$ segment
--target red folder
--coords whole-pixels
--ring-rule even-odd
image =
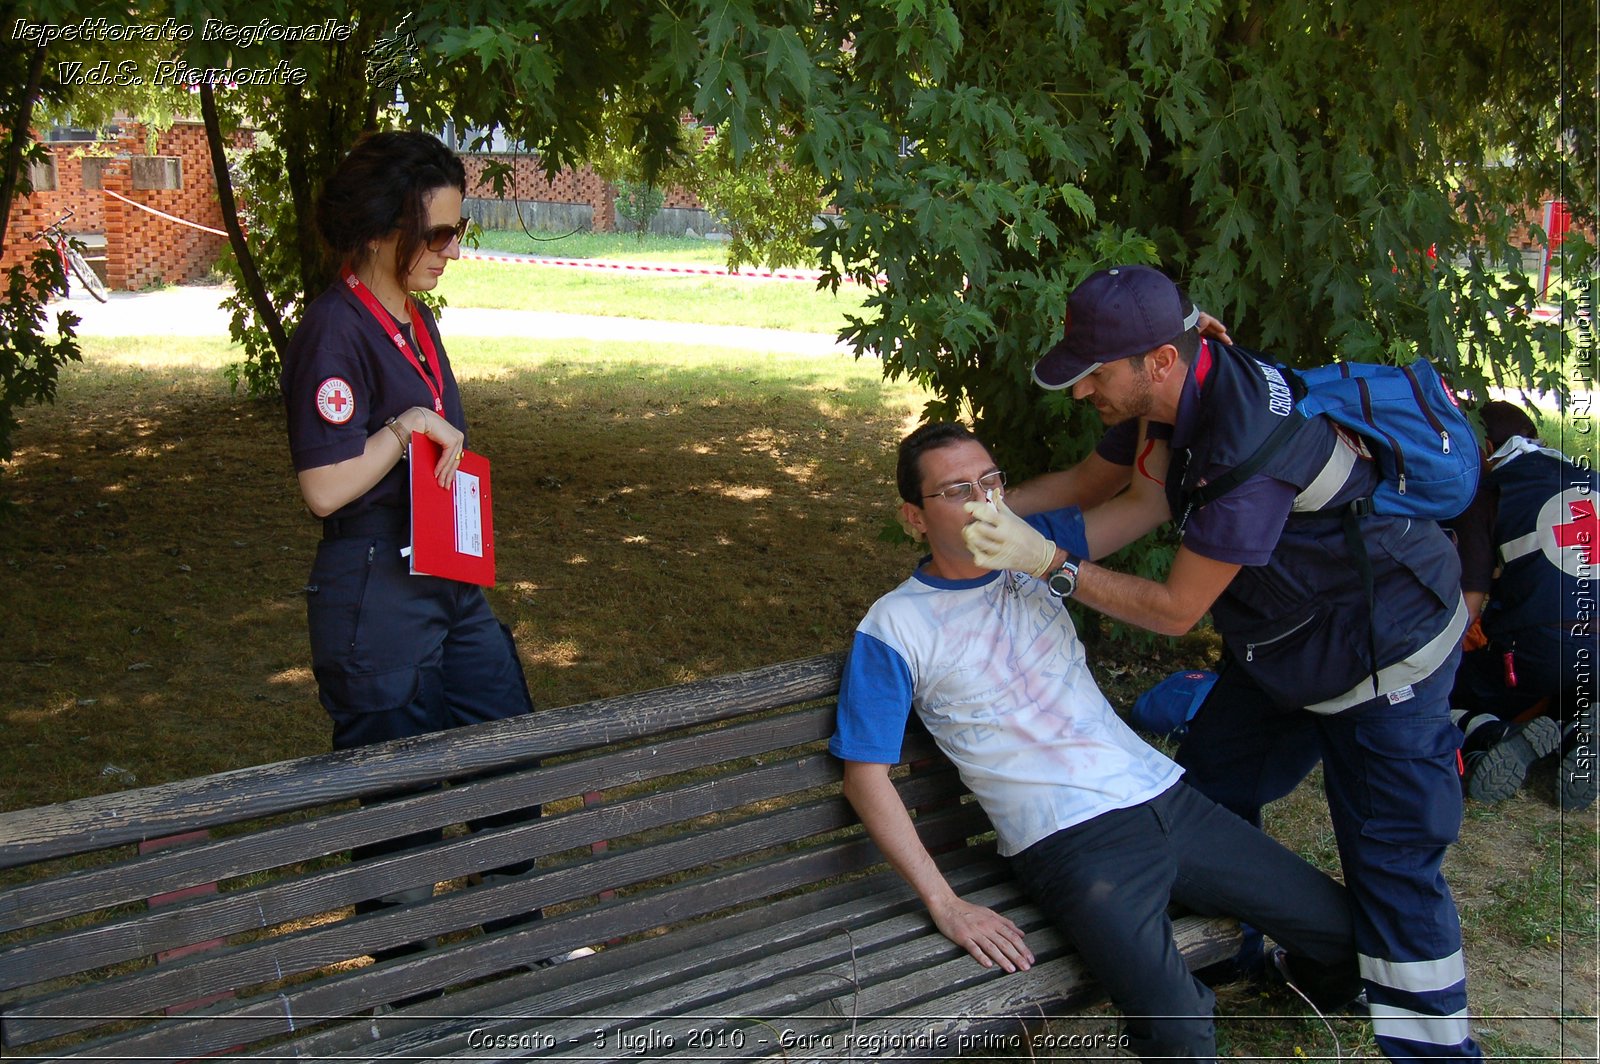
[[[411,573],[447,578],[487,586],[494,585],[495,573],[489,463],[484,456],[465,450],[451,489],[440,488],[434,473],[442,453],[440,445],[420,433],[412,433],[409,452],[412,538]]]

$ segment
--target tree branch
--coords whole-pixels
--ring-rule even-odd
[[[213,89],[209,82],[203,80],[199,86],[202,112],[224,225],[228,232],[231,246],[235,253],[246,288],[257,315],[266,329],[280,360],[284,357],[288,343],[281,317],[269,298],[238,220],[237,207],[225,154]]]

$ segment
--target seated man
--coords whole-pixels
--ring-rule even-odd
[[[1261,928],[1291,952],[1302,980],[1314,969],[1332,998],[1348,1001],[1358,991],[1351,914],[1344,888],[1236,816],[1179,782],[1180,768],[1135,736],[1094,685],[1068,613],[1043,579],[978,567],[963,541],[964,503],[1001,490],[1004,480],[985,445],[960,424],[922,426],[900,443],[897,478],[904,522],[928,543],[930,554],[907,581],[877,601],[858,628],[841,686],[837,728],[829,749],[845,762],[844,792],[890,863],[921,896],[939,930],[985,966],[1024,971],[1034,962],[1020,930],[1006,917],[957,897],[927,853],[888,774],[899,759],[906,720],[913,707],[996,827],[999,847],[1034,900],[1075,947],[1124,1015],[1132,1045],[1144,1059],[1211,1059],[1214,1055],[1213,994],[1187,971],[1164,910],[1172,900],[1200,913],[1235,915]],[[1029,519],[1058,542],[1082,541],[1081,513],[1066,508]]]

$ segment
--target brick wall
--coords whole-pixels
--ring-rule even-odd
[[[554,178],[547,178],[535,157],[524,154],[464,154],[462,158],[466,166],[469,197],[496,198],[492,184],[482,178],[486,164],[492,161],[512,166],[512,176],[508,178],[504,194],[506,199],[586,205],[593,210],[592,230],[596,232],[611,232],[616,230],[615,189],[587,167],[559,172]],[[668,187],[663,207],[698,209],[702,206],[696,198],[680,188]]]
[[[227,247],[227,239],[161,218],[113,196],[106,196],[105,211],[108,284],[117,289],[138,289],[154,284],[188,282],[206,274]],[[152,160],[130,156],[103,172],[103,188],[171,216],[219,230],[224,228],[203,125],[196,123],[178,124],[161,137],[157,154],[177,159],[180,181],[163,181],[160,174],[140,174],[140,169],[154,169]]]
[[[69,209],[76,214],[66,227],[72,233],[104,233],[103,205],[106,198],[98,189],[85,188],[83,179],[84,159],[73,157],[83,149],[99,150],[94,144],[83,142],[59,142],[51,149],[55,175],[55,191],[37,191],[30,196],[17,198],[13,203],[4,247],[0,249],[0,270],[28,260],[42,244],[27,239],[27,234],[38,231]]]
[[[104,235],[106,281],[112,289],[136,289],[154,284],[191,282],[207,273],[226,247],[226,239],[154,215],[106,194],[108,190],[175,217],[217,229],[223,228],[204,129],[200,122],[179,122],[156,138],[154,159],[149,156],[144,127],[128,122],[116,141],[58,142],[50,146],[55,168],[55,188],[19,198],[13,208],[5,247],[0,250],[0,269],[26,259],[40,245],[25,238],[69,209],[76,214],[66,227],[70,233]]]

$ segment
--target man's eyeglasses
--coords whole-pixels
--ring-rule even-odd
[[[423,235],[423,242],[429,251],[436,253],[443,252],[452,242],[461,240],[471,224],[471,219],[463,217],[456,224],[435,226],[425,231]]]
[[[977,501],[988,492],[1005,486],[1006,474],[999,470],[986,474],[975,481],[955,483],[938,492],[923,496],[923,499],[941,497],[953,502]]]

